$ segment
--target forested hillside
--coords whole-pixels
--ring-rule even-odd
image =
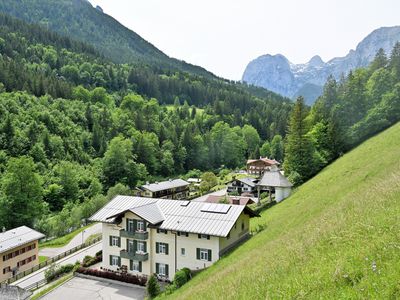
[[[394,46],[389,59],[381,48],[370,66],[352,71],[349,75],[338,82],[331,76],[325,85],[323,93],[310,110],[305,106],[302,98],[298,99],[292,114],[287,137],[285,157],[285,171],[291,175],[292,181],[299,183],[303,182],[315,174],[323,167],[368,138],[388,127],[400,121],[400,42]]]
[[[3,207],[0,226],[13,227],[23,224],[36,227],[51,236],[60,234],[77,225],[106,201],[104,194],[116,185],[119,193],[127,193],[139,183],[144,181],[177,176],[193,169],[218,171],[223,168],[236,168],[242,166],[247,158],[260,155],[259,146],[266,140],[274,141],[274,150],[282,157],[282,138],[285,134],[287,121],[292,105],[288,100],[267,91],[174,71],[163,71],[143,66],[113,63],[99,53],[91,46],[48,31],[37,25],[31,25],[4,15],[0,15],[0,150],[0,170],[2,179],[0,203]]]
[[[161,51],[134,32],[121,25],[118,21],[96,9],[87,0],[16,0],[0,0],[0,11],[31,23],[41,24],[48,29],[76,39],[82,41],[87,42],[95,46],[102,54],[118,63],[132,63],[147,64],[161,68],[180,70],[211,78],[216,77],[203,68],[186,63],[169,57]]]

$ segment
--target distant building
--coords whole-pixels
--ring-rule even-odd
[[[90,218],[91,221],[102,222],[103,246],[102,244],[103,268],[117,271],[123,269],[127,269],[129,273],[148,276],[155,273],[161,279],[172,281],[176,271],[186,267],[192,270],[199,270],[210,266],[228,251],[245,240],[249,237],[249,218],[259,215],[246,206],[160,199],[125,196],[117,196]]]
[[[277,166],[281,163],[273,159],[268,159],[267,157],[263,158],[261,157],[258,159],[249,159],[247,162],[247,173],[250,175],[262,176],[263,173],[271,168],[271,166]]]
[[[190,183],[190,188],[193,190],[198,190],[200,188],[201,180],[200,178],[188,178],[187,181],[188,182]]]
[[[177,199],[175,200],[183,199],[187,199],[189,196],[189,189],[190,183],[184,180],[180,179],[176,179],[174,180],[170,180],[161,182],[151,183],[146,184],[141,186],[137,188],[139,192],[139,196],[146,197],[154,198],[171,199]]]
[[[204,202],[211,203],[221,203],[222,200],[227,201],[228,201],[228,204],[237,205],[247,205],[251,204],[259,202],[258,201],[258,199],[254,197],[246,196],[237,196],[221,195],[223,196],[215,195],[209,195]]]
[[[33,293],[17,286],[12,286],[5,284],[1,284],[0,287],[0,299],[3,300],[17,300],[15,299],[21,300],[25,300],[30,299]]]
[[[258,194],[258,198],[260,193],[260,192],[265,190],[270,192],[270,195],[275,194],[275,202],[279,202],[288,197],[289,197],[293,185],[281,172],[275,165],[270,171],[264,172],[263,176],[257,184]]]
[[[235,179],[228,183],[227,187],[227,191],[228,193],[232,193],[236,192],[238,195],[242,195],[244,193],[248,193],[252,194],[256,192],[256,184],[258,181],[257,179],[249,177],[245,178]]]
[[[0,233],[0,283],[11,277],[32,267],[39,264],[38,247],[38,241],[44,237],[44,235],[36,231],[25,226],[20,227]]]

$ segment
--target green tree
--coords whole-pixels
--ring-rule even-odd
[[[211,190],[212,188],[218,184],[218,179],[214,173],[212,172],[206,172],[201,176],[201,180],[200,189],[202,192],[206,192]]]
[[[269,157],[267,158],[271,157],[271,146],[269,142],[267,141],[265,141],[260,150],[260,155],[263,157]]]
[[[275,135],[271,142],[271,157],[278,161],[282,162],[284,157],[284,146],[282,137],[279,135]]]
[[[293,172],[297,172],[300,176],[300,182],[296,182],[297,184],[305,181],[315,172],[314,157],[314,149],[310,138],[307,134],[308,130],[306,119],[308,112],[302,97],[298,97],[296,101],[290,120],[287,136],[287,141],[285,149],[285,156],[284,169],[286,174],[289,175]]]
[[[42,180],[39,174],[35,173],[35,165],[31,157],[23,156],[19,158],[10,158],[10,159],[7,165],[7,169],[1,181],[2,185],[3,198],[2,201],[2,210],[6,211],[5,217],[3,214],[3,224],[8,228],[14,228],[22,225],[33,226],[34,221],[44,212],[45,206],[43,200],[43,195]]]
[[[259,146],[260,142],[260,137],[257,131],[253,126],[249,125],[244,125],[242,129],[243,138],[246,143],[246,153],[248,158],[255,157],[257,156],[256,151],[256,150]]]
[[[151,275],[147,283],[146,288],[148,295],[151,298],[155,298],[160,292],[160,287],[157,279],[155,275],[153,275],[155,274]]]

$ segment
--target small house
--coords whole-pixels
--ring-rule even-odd
[[[275,194],[275,202],[279,202],[283,200],[289,196],[293,185],[281,172],[277,167],[273,167],[270,171],[265,171],[261,179],[257,184],[258,194],[259,198],[261,191],[269,191],[270,195]]]
[[[137,188],[139,196],[152,198],[173,199],[187,199],[189,196],[189,189],[190,183],[184,180],[180,179],[175,179],[173,180],[172,179],[162,182],[148,183]]]
[[[264,172],[269,170],[273,166],[279,166],[280,163],[274,159],[270,159],[266,157],[265,158],[261,157],[258,159],[249,159],[247,162],[247,173],[250,175],[262,176]]]

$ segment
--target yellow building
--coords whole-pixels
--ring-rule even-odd
[[[176,271],[186,267],[192,270],[198,270],[208,267],[218,260],[222,255],[249,237],[249,219],[257,215],[250,209],[243,205],[220,204],[148,198],[124,196],[117,196],[89,219],[93,221],[103,222],[103,268],[117,270],[125,266],[130,273],[141,275],[157,274],[160,279],[173,280]]]
[[[44,237],[44,235],[36,231],[25,226],[23,226],[0,233],[0,283],[11,277],[32,267],[39,264],[38,247],[38,241]]]

